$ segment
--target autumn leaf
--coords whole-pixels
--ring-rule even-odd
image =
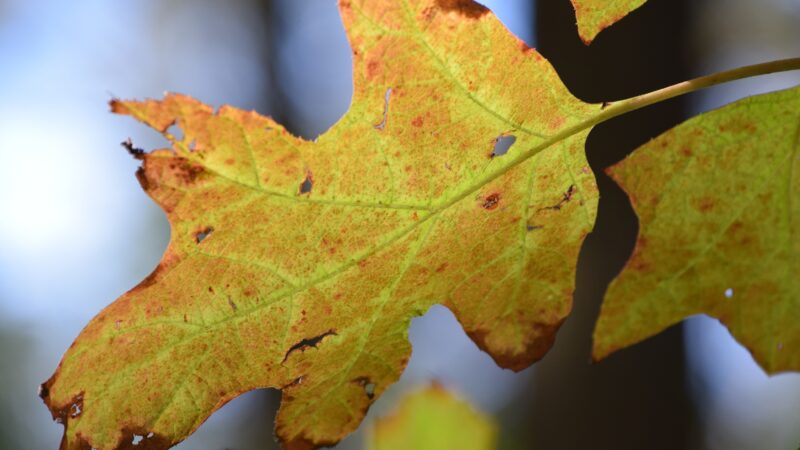
[[[491,450],[496,448],[497,427],[491,418],[474,409],[470,403],[457,397],[439,385],[435,385],[406,395],[392,415],[377,420],[369,440],[368,450],[442,450],[446,449],[469,450]]]
[[[800,370],[800,329],[797,325],[800,310],[800,179],[797,175],[800,170],[800,87],[753,97],[693,118],[638,149],[634,154],[610,170],[612,175],[629,194],[640,221],[640,233],[633,256],[608,291],[595,333],[594,355],[598,358],[644,339],[689,316],[704,313],[720,319],[768,372]]]
[[[578,31],[581,38],[587,45],[591,43],[600,32],[623,18],[631,12],[644,4],[647,0],[571,0],[576,13]]]
[[[56,418],[66,426],[62,449],[125,449],[136,439],[140,448],[165,448],[186,438],[213,412],[244,391],[274,386],[284,393],[275,429],[286,449],[331,445],[356,428],[370,405],[402,372],[412,351],[406,335],[410,321],[438,302],[451,309],[472,339],[502,366],[520,371],[544,355],[570,308],[576,261],[583,238],[593,227],[598,195],[583,149],[591,118],[602,108],[582,103],[567,91],[548,62],[509,33],[485,7],[464,0],[340,1],[340,8],[352,47],[355,91],[350,110],[334,127],[314,141],[298,139],[268,117],[226,106],[216,110],[183,95],[168,95],[164,100],[112,101],[112,109],[148,124],[172,141],[173,148],[135,154],[143,163],[137,175],[144,190],[164,209],[171,225],[171,241],[156,271],[93,318],[67,352],[55,374],[42,387],[42,396]]]

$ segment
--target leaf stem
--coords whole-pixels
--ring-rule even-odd
[[[780,72],[796,70],[800,70],[800,58],[790,58],[741,67],[696,78],[647,93],[616,102],[608,103],[603,112],[592,119],[592,126],[626,113],[666,100],[712,86],[746,78]]]

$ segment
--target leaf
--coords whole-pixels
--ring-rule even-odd
[[[447,449],[470,450],[491,450],[496,448],[497,427],[491,418],[474,409],[470,403],[455,396],[439,385],[434,385],[425,389],[406,395],[393,415],[377,420],[368,446],[369,450],[442,450]]]
[[[68,350],[55,374],[43,385],[42,396],[56,418],[65,424],[64,450],[91,447],[103,450],[128,446],[135,436],[146,436],[139,444],[161,449],[181,441],[222,405],[245,391],[272,386],[284,391],[275,431],[287,449],[332,445],[357,427],[371,403],[400,376],[411,353],[406,331],[411,320],[438,302],[451,309],[474,341],[504,367],[521,370],[546,353],[570,308],[576,260],[583,238],[593,227],[598,195],[583,149],[591,118],[602,111],[599,105],[584,104],[570,95],[549,63],[510,34],[486,8],[466,0],[340,1],[340,8],[353,50],[355,95],[348,113],[330,130],[313,142],[294,137],[272,119],[226,106],[217,110],[182,95],[170,95],[161,101],[113,101],[112,109],[148,124],[171,140],[174,148],[135,154],[144,162],[137,175],[145,191],[165,210],[171,225],[171,241],[158,267],[148,278],[97,315]],[[493,154],[496,145],[514,140],[505,154]],[[182,128],[181,140],[169,131],[172,125]]]
[[[578,31],[581,38],[588,46],[601,31],[619,21],[631,12],[644,4],[647,0],[571,0],[576,13]]]
[[[694,118],[644,145],[609,172],[629,194],[640,221],[640,234],[636,247],[622,274],[610,285],[595,332],[594,355],[598,358],[642,340],[691,315],[703,313],[719,318],[767,371],[800,370],[800,330],[796,324],[800,313],[800,184],[800,158],[798,154],[800,130],[800,88],[749,98]]]

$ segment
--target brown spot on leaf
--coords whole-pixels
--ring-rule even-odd
[[[435,15],[436,9],[433,7],[426,7],[422,12],[421,14],[422,20],[426,22],[430,22],[433,18]]]
[[[492,210],[496,209],[499,204],[501,198],[499,193],[494,193],[489,195],[485,198],[483,202],[482,207],[487,210]]]
[[[524,351],[520,353],[503,353],[489,347],[486,340],[488,336],[489,332],[482,330],[467,331],[467,333],[480,349],[488,353],[499,366],[518,372],[526,368],[543,357],[553,345],[555,338],[557,332],[563,322],[563,318],[554,324],[547,324],[539,323],[534,325],[532,334],[534,337],[532,342],[527,342]]]
[[[716,202],[713,198],[705,197],[698,200],[695,205],[698,210],[702,212],[708,212],[716,206]]]
[[[201,166],[194,164],[185,159],[181,158],[179,160],[179,164],[174,167],[176,177],[183,181],[185,184],[189,184],[193,183],[196,179],[204,170]]]
[[[141,186],[144,191],[147,192],[150,190],[150,183],[147,177],[143,167],[139,167],[136,172],[135,175]]]
[[[322,441],[316,442],[302,436],[296,436],[287,441],[281,441],[281,447],[285,450],[313,450],[322,447],[331,447],[337,444],[339,441]]]
[[[417,116],[412,120],[411,124],[415,127],[421,127],[423,124],[423,120],[422,116]]]
[[[376,60],[370,60],[367,64],[367,78],[371,80],[375,78],[378,74],[378,72],[380,68],[380,62]]]
[[[466,17],[473,19],[477,19],[488,13],[489,9],[472,0],[436,0],[437,6],[441,9],[448,12],[456,12]]]

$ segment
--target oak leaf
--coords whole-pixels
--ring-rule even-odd
[[[439,385],[433,386],[408,394],[404,397],[392,415],[377,420],[372,431],[367,448],[371,450],[438,450],[447,449],[470,450],[492,450],[496,448],[497,426],[491,418],[473,408],[470,403],[458,397]]]
[[[579,101],[568,92],[549,63],[508,32],[486,8],[467,0],[339,1],[353,53],[354,96],[348,114],[315,141],[300,140],[268,117],[226,106],[216,110],[182,95],[169,95],[162,100],[112,101],[112,111],[133,116],[167,136],[174,148],[135,154],[143,163],[137,175],[143,188],[165,211],[171,226],[171,241],[158,267],[147,279],[115,301],[90,322],[64,356],[54,375],[42,387],[42,396],[55,417],[65,424],[63,450],[128,448],[138,436],[138,448],[165,448],[183,440],[217,409],[245,391],[274,387],[284,392],[275,430],[286,449],[330,446],[357,427],[371,403],[399,377],[411,353],[406,334],[410,321],[438,302],[451,309],[472,339],[502,366],[520,371],[545,354],[570,309],[577,257],[583,238],[593,227],[598,197],[594,177],[585,159],[584,144],[591,120],[602,108]],[[180,139],[170,131],[173,125],[183,130]]]
[[[800,329],[797,325],[800,309],[800,175],[800,87],[745,99],[719,109],[697,116],[648,143],[609,171],[628,193],[640,220],[640,233],[636,247],[622,274],[610,285],[595,332],[594,355],[600,359],[614,350],[634,344],[689,316],[704,313],[720,319],[768,372],[800,370]]]

